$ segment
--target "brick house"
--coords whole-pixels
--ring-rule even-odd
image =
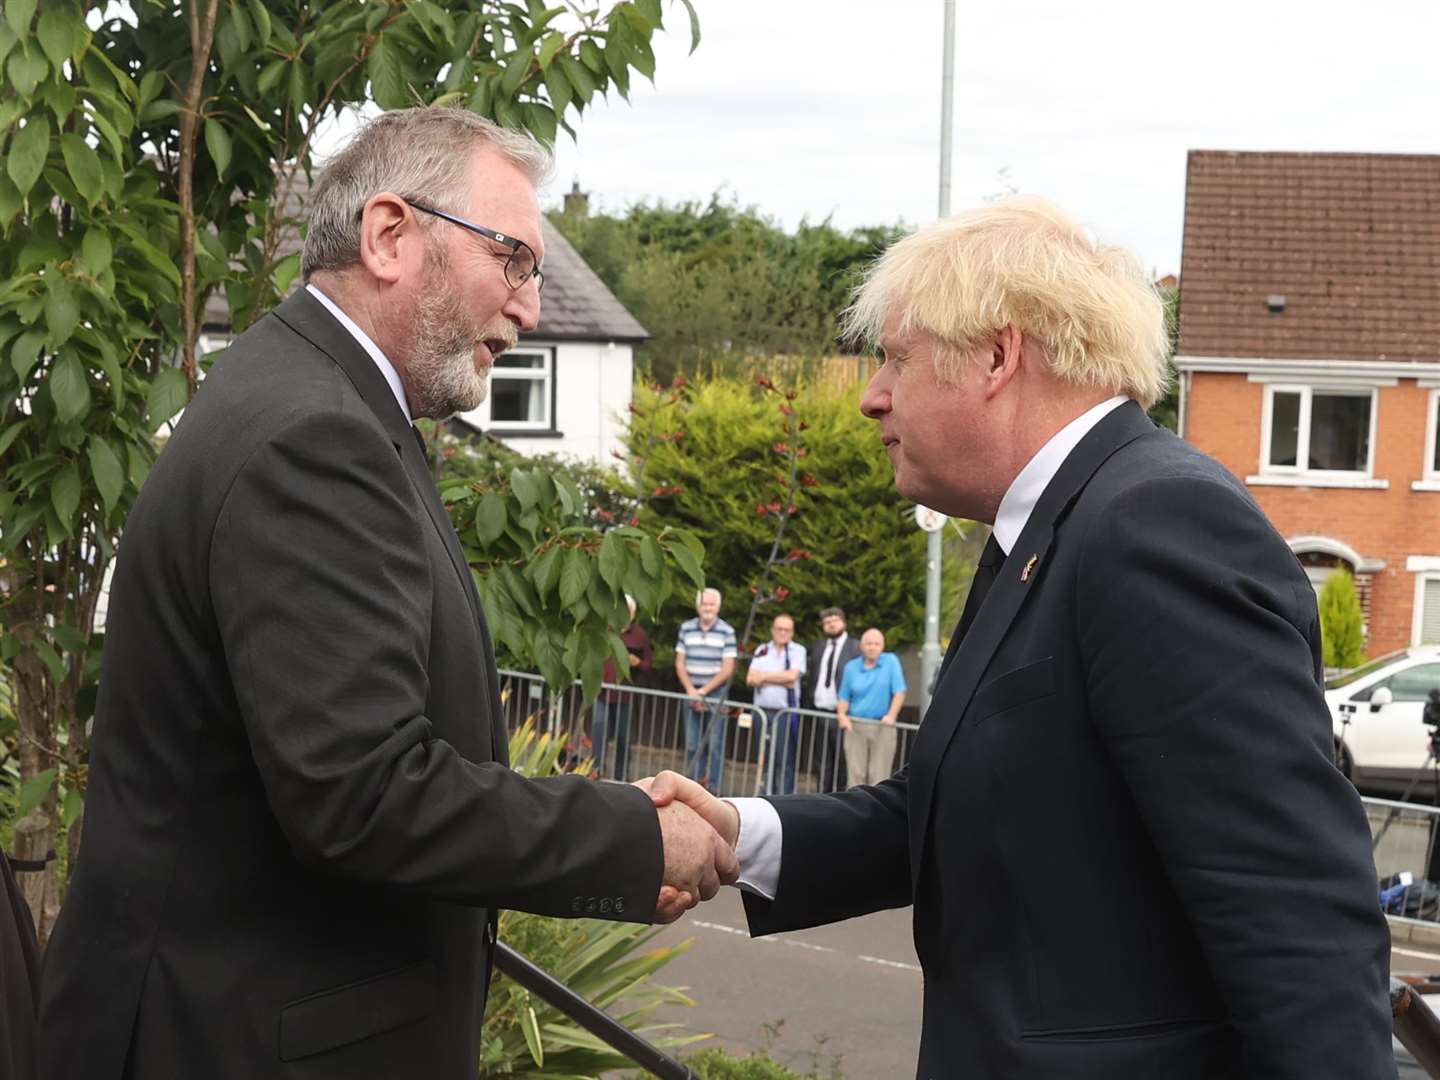
[[[1354,574],[1366,620],[1371,656],[1415,644],[1440,642],[1440,246],[1440,155],[1192,151],[1188,163],[1176,364],[1180,380],[1180,434],[1219,460],[1242,480],[1299,557],[1316,587],[1342,568]]]

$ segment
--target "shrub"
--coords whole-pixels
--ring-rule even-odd
[[[1338,570],[1329,576],[1319,597],[1319,610],[1324,666],[1331,668],[1353,668],[1366,660],[1361,607],[1352,577],[1348,571]]]

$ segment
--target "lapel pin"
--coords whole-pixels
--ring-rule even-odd
[[[1020,581],[1023,583],[1028,581],[1032,571],[1038,563],[1038,555],[1032,555],[1026,563],[1020,576]]]

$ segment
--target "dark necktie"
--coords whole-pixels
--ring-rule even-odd
[[[834,674],[837,655],[839,651],[839,638],[831,638],[828,642],[822,675],[821,684],[825,689],[834,689]]]
[[[787,689],[787,705],[793,709],[797,703],[797,689],[795,684],[791,684]],[[790,646],[787,644],[784,650],[783,665],[785,666],[781,669],[786,671],[790,670],[789,650]]]
[[[1005,560],[1005,554],[992,533],[981,554],[955,636],[957,643],[965,638]]]

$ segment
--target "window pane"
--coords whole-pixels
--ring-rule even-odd
[[[542,424],[547,423],[546,408],[549,380],[537,379],[508,379],[492,374],[491,389],[491,423],[497,425],[509,423]]]
[[[545,356],[537,354],[507,352],[495,359],[495,369],[526,369],[543,371],[545,367]]]
[[[1312,397],[1309,466],[1312,470],[1363,471],[1367,470],[1371,396],[1347,396],[1317,393]]]
[[[1421,600],[1422,606],[1420,644],[1440,644],[1440,579],[1427,579],[1424,583]]]
[[[1430,689],[1440,687],[1440,664],[1423,664],[1398,673],[1386,681],[1392,693],[1394,702],[1420,702],[1425,700]]]
[[[1434,414],[1431,419],[1432,430],[1436,432],[1433,458],[1429,466],[1433,472],[1440,473],[1440,394],[1436,394],[1434,404]]]
[[[1274,466],[1294,466],[1297,461],[1296,447],[1298,439],[1300,408],[1300,397],[1299,393],[1275,392],[1272,398],[1271,438],[1268,463]]]

